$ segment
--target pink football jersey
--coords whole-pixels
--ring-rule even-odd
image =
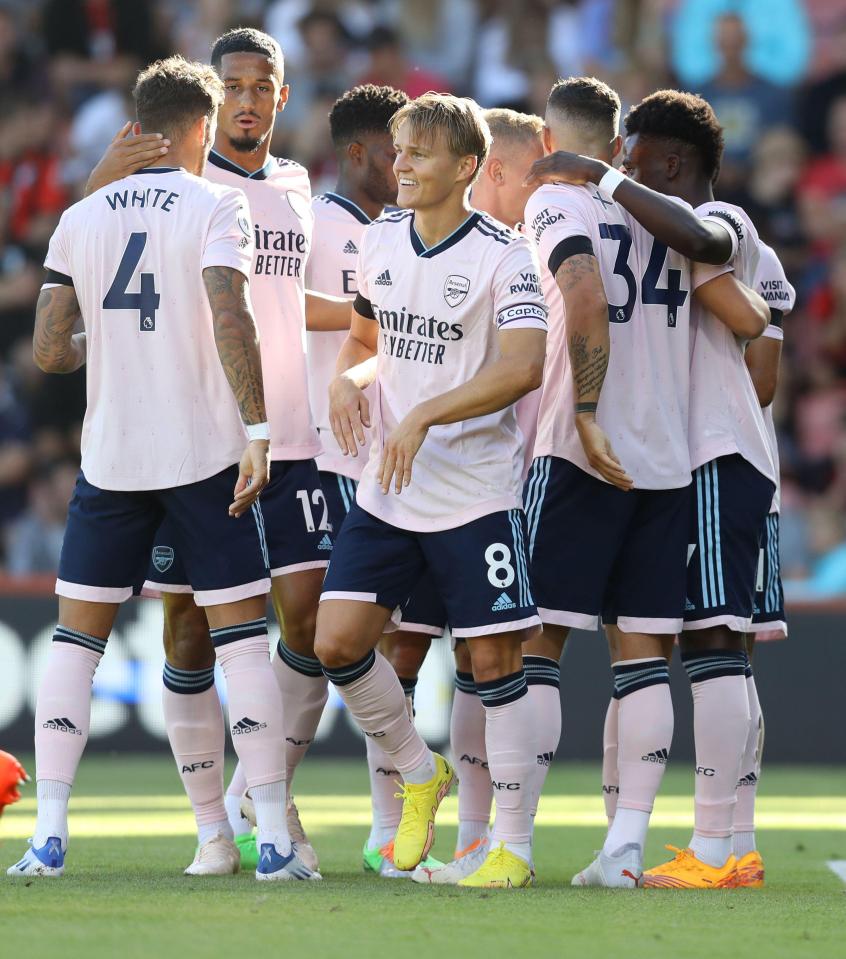
[[[782,318],[791,312],[795,304],[795,290],[787,279],[781,264],[772,248],[759,240],[760,256],[754,282],[754,287],[770,306],[774,318],[762,336],[783,340]],[[777,439],[772,410],[772,403],[762,410],[769,447],[775,471],[776,488],[772,503],[771,512],[779,513],[780,509],[780,466]]]
[[[218,355],[202,270],[212,266],[231,267],[249,276],[253,247],[253,230],[244,193],[188,174],[183,168],[148,168],[99,190],[66,210],[51,240],[45,263],[48,285],[69,284],[75,288],[87,337],[87,405],[82,434],[82,469],[90,483],[108,490],[137,490],[171,488],[205,479],[240,460],[247,437]]]
[[[356,204],[344,197],[330,192],[313,198],[314,232],[312,250],[306,268],[306,285],[308,289],[330,295],[354,298],[357,291],[356,268],[362,234],[371,220]],[[358,481],[366,463],[366,453],[362,450],[357,457],[343,456],[331,430],[329,420],[328,386],[334,376],[337,356],[348,334],[344,331],[308,332],[307,337],[309,390],[312,411],[324,451],[316,458],[319,469],[334,472]],[[365,391],[372,406],[375,395],[374,386]]]
[[[761,408],[744,359],[745,343],[710,313],[694,303],[691,332],[689,444],[692,468],[696,468],[721,456],[737,453],[775,483],[775,471]],[[712,201],[697,208],[697,214],[723,220],[737,236],[737,249],[730,263],[738,280],[753,289],[759,258],[760,241],[754,226],[741,208],[721,201]],[[701,279],[713,268],[697,263],[694,268],[694,279]]]
[[[661,490],[689,485],[691,473],[687,439],[689,377],[689,336],[692,281],[689,261],[654,238],[620,206],[593,185],[575,186],[560,184],[540,187],[528,200],[525,216],[528,232],[549,272],[545,289],[549,291],[550,335],[535,454],[561,457],[601,480],[601,476],[589,466],[575,428],[573,375],[566,354],[566,322],[563,299],[553,278],[562,263],[573,253],[590,252],[597,258],[609,306],[610,356],[596,417],[636,488]],[[729,267],[710,268],[708,279]]]
[[[358,264],[356,309],[379,324],[377,394],[370,456],[358,487],[358,502],[365,510],[395,526],[420,532],[454,528],[493,512],[521,506],[522,442],[513,404],[494,413],[430,429],[414,461],[412,483],[400,493],[383,494],[376,480],[384,442],[395,427],[418,403],[462,385],[496,360],[499,350],[497,333],[526,328],[546,330],[546,310],[541,292],[537,262],[527,241],[485,214],[473,211],[459,228],[434,247],[426,248],[414,228],[414,212],[406,210],[387,214],[365,229]]]
[[[320,446],[309,403],[306,360],[305,299],[305,267],[312,240],[311,192],[307,171],[296,162],[271,157],[262,169],[251,174],[212,150],[206,170],[207,179],[243,190],[247,197],[253,224],[255,247],[250,280],[250,294],[260,334],[265,397],[271,433],[271,457],[277,460],[299,460],[317,456]]]

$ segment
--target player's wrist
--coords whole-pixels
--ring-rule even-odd
[[[610,197],[613,197],[614,193],[619,186],[627,179],[625,174],[618,170],[604,163],[600,164],[604,171],[597,182],[597,186]]]
[[[270,438],[270,430],[269,423],[266,421],[254,424],[245,424],[246,431],[250,442],[258,441],[269,442]]]

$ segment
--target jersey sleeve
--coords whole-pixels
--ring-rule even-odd
[[[363,232],[356,264],[356,276],[357,292],[353,303],[353,307],[357,313],[370,319],[375,319],[370,297],[369,283],[366,274],[366,254],[368,243],[368,237],[371,227],[367,227]]]
[[[525,210],[527,232],[538,251],[539,259],[546,264],[554,278],[563,261],[573,255],[584,253],[594,254],[590,227],[579,196],[573,188],[546,187],[538,190],[530,197]]]
[[[542,291],[538,262],[528,241],[522,236],[508,244],[503,255],[499,258],[492,285],[493,302],[495,322],[498,330],[533,329],[547,330],[547,310]]]
[[[788,280],[781,263],[772,248],[760,242],[760,255],[755,277],[754,288],[769,305],[771,313],[771,321],[762,336],[783,340],[783,317],[791,312],[795,304],[795,290]]]
[[[250,278],[253,253],[253,231],[247,199],[242,191],[233,189],[227,191],[220,199],[211,216],[202,259],[202,268],[217,266],[233,268]]]
[[[69,233],[67,211],[61,218],[50,240],[44,263],[46,274],[42,288],[49,288],[61,285],[74,286],[72,271],[69,254]]]

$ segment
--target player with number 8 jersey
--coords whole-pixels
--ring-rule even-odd
[[[434,813],[454,778],[448,763],[430,752],[412,726],[399,680],[375,647],[393,609],[405,600],[424,571],[430,572],[454,635],[467,638],[477,689],[486,708],[487,757],[498,802],[491,854],[476,872],[461,881],[468,886],[517,887],[531,884],[531,776],[537,761],[520,644],[539,625],[528,579],[525,523],[521,506],[522,448],[513,404],[541,382],[547,318],[535,259],[526,240],[469,206],[469,191],[488,152],[491,138],[487,123],[474,101],[430,93],[401,108],[391,120],[400,211],[384,215],[364,231],[360,249],[353,323],[330,388],[332,427],[343,451],[359,441],[371,414],[361,388],[375,377],[378,392],[369,460],[334,551],[321,599],[315,648],[326,673],[365,733],[375,738],[404,778],[402,818],[394,842],[394,865],[411,870],[428,852],[433,841]]]

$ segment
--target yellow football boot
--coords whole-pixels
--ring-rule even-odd
[[[682,850],[668,844],[666,848],[676,853],[674,859],[643,872],[640,883],[641,888],[695,889],[734,888],[737,883],[737,861],[734,855],[730,855],[723,867],[712,867],[696,858],[692,850],[688,848]]]
[[[404,783],[397,797],[403,799],[402,817],[396,832],[394,841],[393,860],[397,870],[412,871],[427,855],[434,841],[434,826],[437,809],[456,781],[454,770],[440,754],[433,753],[436,770],[434,777],[425,784]]]
[[[457,885],[464,888],[488,888],[509,889],[526,888],[534,883],[534,872],[525,860],[506,849],[505,844],[501,842],[491,849],[481,866],[474,872],[459,881]]]
[[[736,886],[746,888],[760,888],[764,886],[764,866],[762,858],[757,851],[752,851],[739,859],[737,863],[737,873]]]

